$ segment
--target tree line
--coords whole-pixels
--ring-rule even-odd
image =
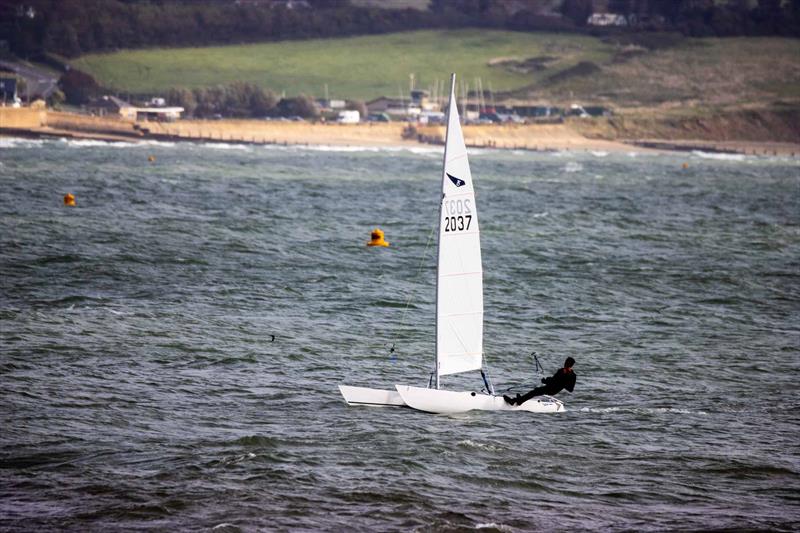
[[[191,46],[373,34],[430,28],[487,27],[526,31],[620,31],[587,27],[587,18],[598,8],[636,18],[632,29],[677,31],[691,36],[768,35],[800,35],[800,0],[730,0],[726,2],[711,0],[564,0],[557,2],[520,2],[516,0],[431,0],[429,11],[352,6],[347,0],[308,0],[291,4],[281,0],[254,0],[237,2],[229,0],[4,0],[0,8],[0,38],[8,41],[11,51],[22,57],[33,57],[47,52],[71,58],[85,53],[130,48],[169,46]]]
[[[306,119],[314,119],[319,117],[319,110],[312,98],[304,95],[279,99],[273,92],[251,83],[237,82],[227,85],[192,89],[180,88],[168,90],[165,99],[169,105],[183,107],[187,116],[199,118],[208,118],[229,117],[236,118],[300,117]]]
[[[271,91],[248,82],[235,82],[230,84],[190,89],[184,88],[175,88],[168,90],[164,97],[168,105],[183,107],[186,116],[198,118],[247,118],[300,117],[306,119],[318,119],[321,113],[313,98],[303,95],[279,98]],[[107,93],[90,75],[76,69],[71,69],[60,78],[59,85],[67,103],[77,106],[86,105]],[[363,114],[367,113],[365,105],[360,101],[348,102],[348,108],[358,110]]]

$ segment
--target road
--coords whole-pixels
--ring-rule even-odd
[[[48,98],[57,87],[58,78],[54,77],[49,71],[25,64],[0,60],[0,66],[13,71],[26,80],[27,88],[25,91],[19,92],[18,96],[24,100],[37,95]]]

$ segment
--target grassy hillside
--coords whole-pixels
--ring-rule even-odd
[[[325,40],[291,41],[252,45],[201,48],[143,50],[84,56],[73,62],[76,67],[91,73],[106,86],[133,93],[159,93],[171,87],[201,87],[240,81],[252,82],[281,94],[323,96],[326,84],[330,97],[368,99],[383,95],[408,94],[409,74],[414,73],[418,88],[430,88],[435,81],[444,82],[454,70],[472,89],[478,76],[486,88],[524,98],[538,98],[562,105],[576,101],[638,106],[699,104],[703,106],[800,104],[800,39],[774,38],[687,39],[661,34],[635,35],[632,43],[621,44],[581,35],[472,30],[453,31],[425,31]]]
[[[462,79],[472,83],[475,77],[482,77],[485,89],[506,90],[520,88],[544,76],[541,72],[528,73],[490,66],[490,62],[503,58],[554,57],[548,66],[548,74],[569,68],[582,61],[605,63],[611,59],[614,48],[594,38],[571,35],[539,34],[499,31],[462,30],[458,31],[424,31],[338,39],[279,42],[253,45],[202,48],[142,50],[84,56],[73,62],[74,66],[92,74],[105,85],[134,93],[159,92],[171,87],[200,87],[239,81],[252,82],[278,92],[322,96],[327,83],[330,97],[370,99],[381,95],[398,96],[401,87],[407,96],[410,73],[416,74],[417,87],[427,88],[437,80],[448,80],[450,72],[456,71]]]
[[[539,81],[516,93],[520,96],[532,95],[545,95],[556,99],[565,94],[570,94],[579,99],[648,106],[659,105],[670,102],[719,106],[748,104],[761,105],[772,105],[780,103],[800,104],[800,40],[781,38],[745,38],[686,39],[664,49],[649,51],[633,47],[623,48],[611,63],[603,65],[591,75],[566,76],[562,79]]]

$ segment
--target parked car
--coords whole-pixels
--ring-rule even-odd
[[[355,124],[360,122],[360,115],[359,111],[355,110],[344,110],[339,112],[337,122],[343,124]]]

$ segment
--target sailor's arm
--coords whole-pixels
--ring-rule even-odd
[[[576,384],[576,375],[573,371],[572,373],[570,373],[566,380],[565,385],[565,389],[569,391],[570,393],[573,392],[575,384]]]

